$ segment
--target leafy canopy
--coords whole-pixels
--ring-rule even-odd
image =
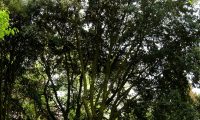
[[[0,10],[0,39],[1,41],[4,37],[4,36],[12,34],[10,35],[14,35],[15,31],[16,31],[16,28],[11,29],[9,23],[10,18],[9,17],[9,12],[5,10]]]

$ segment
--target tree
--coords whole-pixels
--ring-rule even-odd
[[[188,103],[184,108],[190,110],[189,95],[189,85],[187,75],[194,75],[194,83],[198,83],[198,67],[194,65],[198,63],[198,57],[194,49],[199,46],[199,21],[193,13],[192,5],[187,1],[157,0],[145,0],[137,1],[123,0],[105,1],[107,0],[87,1],[74,1],[56,0],[54,1],[40,0],[25,2],[19,2],[20,9],[13,6],[12,2],[7,2],[12,18],[12,26],[18,28],[20,32],[16,36],[11,38],[10,42],[4,41],[14,48],[8,51],[13,54],[11,58],[5,66],[4,71],[10,70],[11,76],[15,76],[9,84],[13,84],[11,98],[20,103],[20,110],[13,110],[12,112],[16,113],[17,118],[28,119],[37,119],[40,117],[53,120],[58,119],[107,119],[111,120],[118,119],[136,119],[145,120],[157,117],[154,113],[159,110],[165,96],[166,100],[172,99],[173,103],[168,106],[172,106],[180,101],[184,104]],[[175,111],[176,108],[168,108],[179,114],[180,111]],[[11,112],[7,111],[9,118],[13,117]],[[171,118],[172,114],[165,113],[169,116],[165,119]],[[64,96],[59,96],[60,92],[64,92]],[[8,86],[4,92],[7,92]],[[11,67],[15,69],[7,69]],[[5,46],[5,49],[9,46]]]
[[[7,36],[14,35],[17,30],[16,28],[11,28],[9,22],[10,22],[9,13],[6,9],[5,6],[3,10],[1,7],[0,14],[0,52],[1,50],[0,55],[0,70],[1,68],[0,75],[0,119],[4,119],[7,117],[5,117],[7,109],[8,102],[6,101],[8,100],[2,100],[5,98],[7,99],[7,95],[4,95],[3,92],[4,86],[3,88],[5,82],[2,80],[4,79],[5,61],[6,63],[9,59],[10,54],[6,53],[5,52],[5,46],[2,45],[4,45],[4,41],[1,41]],[[0,6],[2,7],[3,5],[1,2]],[[10,90],[5,90],[8,91]],[[3,105],[6,104],[5,106]],[[5,114],[3,113],[4,112],[5,112]]]
[[[158,100],[153,113],[154,115],[154,119],[157,120],[163,119],[168,120],[186,120],[190,119],[197,120],[199,119],[199,113],[196,109],[194,103],[194,101],[187,101],[183,100],[183,99],[178,91],[174,90],[175,91],[171,91],[168,95],[164,96],[160,99],[162,100]]]
[[[9,13],[8,10],[9,8],[3,7],[7,10],[2,10],[1,13],[1,24],[2,22],[1,32],[2,38],[0,42],[0,93],[0,100],[1,105],[0,110],[0,119],[9,119],[17,117],[18,119],[18,114],[24,113],[24,111],[18,98],[18,94],[16,93],[15,95],[15,86],[16,78],[22,74],[24,69],[25,64],[27,64],[27,62],[25,62],[25,58],[29,57],[29,61],[31,60],[30,57],[32,55],[31,59],[32,57],[33,59],[33,54],[29,54],[30,56],[27,55],[29,51],[27,52],[25,51],[27,44],[27,42],[22,41],[22,37],[24,41],[27,37],[20,35],[21,33],[22,32],[18,33],[18,30],[21,30],[22,24],[18,25],[20,26],[15,26],[20,23],[17,22],[18,18],[12,16],[12,9]],[[23,45],[24,49],[20,48],[23,47],[20,45]],[[17,35],[13,36],[16,32]],[[15,14],[16,16],[19,14]],[[8,18],[12,17],[11,18],[11,19]],[[32,44],[34,43],[33,41]]]

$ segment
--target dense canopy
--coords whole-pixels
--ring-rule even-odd
[[[140,120],[196,120],[200,119],[200,97],[191,92],[192,87],[199,87],[200,57],[199,51],[200,29],[200,20],[192,1],[182,0],[89,0],[1,0],[1,4],[6,7],[6,11],[0,11],[0,101],[0,120],[8,119],[47,120]]]

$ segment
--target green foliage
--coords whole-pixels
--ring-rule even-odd
[[[9,23],[10,19],[9,16],[9,12],[6,10],[0,10],[0,40],[1,40],[5,37],[3,36],[15,35],[16,31],[17,32],[19,31],[15,28],[10,28],[10,24]]]
[[[0,104],[0,119],[47,119],[51,120],[62,119],[66,120],[71,119],[86,119],[91,120],[96,119],[101,120],[106,119],[113,120],[117,119],[150,120],[156,119],[173,120],[200,119],[197,110],[199,104],[191,102],[188,91],[189,87],[189,82],[188,75],[192,76],[191,82],[198,87],[199,83],[199,30],[200,22],[194,14],[193,6],[187,1],[161,0],[143,0],[139,1],[121,0],[116,0],[112,1],[104,0],[97,1],[91,0],[86,1],[70,0],[30,0],[25,2],[12,0],[8,1],[4,1],[10,12],[10,16],[3,10],[2,22],[5,26],[1,36],[6,39],[0,42],[0,62],[1,68],[0,77]],[[9,36],[17,29],[20,31],[14,36]],[[13,103],[19,103],[18,106]]]
[[[3,39],[5,35],[9,35],[11,31],[9,28],[9,15],[7,11],[3,10],[1,10],[0,13],[0,39],[2,40]]]
[[[198,120],[199,118],[199,113],[196,109],[192,101],[187,101],[183,100],[183,99],[180,94],[177,90],[173,90],[168,94],[163,96],[158,100],[154,109],[153,115],[154,113],[154,119],[157,120],[163,119],[166,120],[189,120],[187,119]]]

